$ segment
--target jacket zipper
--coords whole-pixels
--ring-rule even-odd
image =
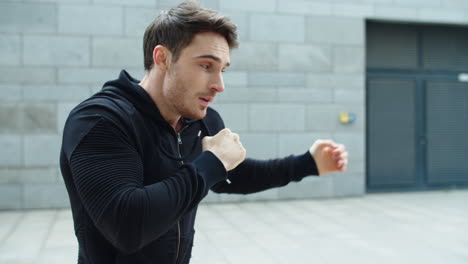
[[[177,251],[176,250],[175,264],[179,263],[178,262],[179,255],[180,251],[181,235],[180,221],[178,220],[177,219],[178,234]],[[177,134],[176,132],[177,140],[177,147],[179,158],[183,159],[182,158],[180,148],[182,144],[182,141],[180,133],[188,126],[184,126]],[[181,164],[184,164],[183,160],[181,160]]]

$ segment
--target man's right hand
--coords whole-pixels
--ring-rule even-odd
[[[215,135],[211,137],[207,136],[202,139],[202,145],[203,151],[211,151],[223,164],[226,170],[229,171],[233,169],[239,165],[245,159],[246,153],[245,149],[240,142],[239,135],[231,132],[229,128],[225,128]]]

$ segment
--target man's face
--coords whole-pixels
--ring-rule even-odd
[[[170,64],[164,84],[163,95],[166,102],[177,114],[187,118],[201,119],[206,115],[207,107],[214,99],[217,93],[224,91],[224,85],[222,76],[222,72],[229,66],[229,47],[227,42],[224,37],[218,34],[210,32],[196,34],[190,45],[183,49],[178,60]]]

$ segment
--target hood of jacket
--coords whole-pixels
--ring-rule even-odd
[[[131,102],[136,109],[143,114],[155,121],[166,122],[156,105],[150,96],[143,87],[139,85],[140,81],[134,78],[126,71],[122,70],[119,75],[117,79],[106,82],[103,86],[101,93],[109,94],[113,94],[116,96],[122,97]]]

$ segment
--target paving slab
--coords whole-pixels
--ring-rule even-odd
[[[433,264],[468,264],[468,190],[416,192],[381,194],[368,194],[360,197],[266,202],[251,202],[220,204],[201,204],[196,225],[196,235],[191,264],[259,264],[314,263],[333,264],[344,263],[355,264],[393,263],[412,264],[416,263]],[[72,216],[69,209],[48,210],[0,211],[0,264],[53,264],[76,263],[78,245],[74,236]]]

